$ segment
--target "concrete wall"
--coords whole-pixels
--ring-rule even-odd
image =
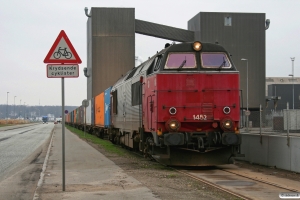
[[[134,8],[92,8],[90,13],[91,17],[87,20],[87,58],[88,62],[87,65],[90,76],[87,81],[87,99],[89,100],[99,94],[112,85],[123,75],[135,66],[135,12]]]
[[[244,134],[242,136],[242,140],[241,153],[245,154],[245,158],[237,158],[240,160],[244,160],[253,163],[268,166],[274,167],[282,169],[296,172],[300,172],[300,137],[296,137],[290,136],[290,146],[287,145],[287,136],[263,135],[262,138],[262,145],[260,142],[260,135]]]

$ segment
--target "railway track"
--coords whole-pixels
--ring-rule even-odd
[[[193,179],[201,182],[211,186],[234,196],[240,199],[246,199],[244,200],[253,199],[278,199],[281,192],[294,193],[300,193],[299,182],[287,179],[280,178],[270,175],[265,175],[260,172],[254,172],[248,169],[241,167],[241,168],[234,165],[226,165],[222,166],[207,168],[189,168],[185,169],[179,168],[171,168],[179,173],[183,174]],[[141,154],[136,153],[137,155],[142,156]]]
[[[227,189],[223,188],[218,185],[201,178],[191,174],[182,170],[172,169],[191,178],[206,184],[223,191],[236,197],[242,199],[246,200],[250,199],[246,197],[237,193],[231,191]]]
[[[246,172],[230,168],[220,168],[216,167],[211,169],[176,169],[172,169],[191,178],[209,185],[213,187],[235,196],[240,199],[278,199],[281,192],[295,192],[299,193],[299,189],[289,186],[285,186],[285,183],[275,182],[279,179],[274,178],[269,181],[257,178],[259,173],[251,173],[249,169],[247,174]],[[289,185],[293,185],[292,181]],[[294,186],[297,187],[297,185]]]
[[[241,174],[237,173],[224,169],[220,169],[220,170],[233,174],[243,177],[256,181],[266,184],[277,187],[278,188],[290,191],[291,192],[300,192],[300,190],[299,190],[292,188],[288,187],[275,183],[263,180],[256,178],[255,178]]]
[[[227,193],[239,199],[278,199],[280,193],[299,193],[300,191],[299,182],[287,179],[284,180],[291,183],[287,184],[283,181],[284,179],[280,178],[270,175],[266,175],[260,172],[255,172],[243,167],[238,167],[235,165],[225,165],[221,166],[206,169],[208,168],[189,168],[170,168],[175,171],[196,180],[208,185],[219,190]],[[139,152],[131,151],[131,153],[137,155],[139,158],[144,156]],[[281,181],[277,181],[280,179],[282,179]]]

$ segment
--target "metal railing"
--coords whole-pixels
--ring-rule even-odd
[[[260,111],[251,111],[249,118],[248,127],[249,125],[248,132],[247,130],[246,115],[245,111],[241,117],[241,132],[247,132],[259,133],[260,135],[265,134],[273,134],[280,133],[286,135],[288,139],[287,143],[289,146],[289,138],[291,133],[300,133],[300,109],[289,109],[289,105],[287,102],[287,109],[274,111],[264,111],[260,105]]]

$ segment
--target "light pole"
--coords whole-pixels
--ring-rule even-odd
[[[292,63],[292,74],[289,74],[289,76],[292,76],[292,81],[293,87],[292,91],[293,95],[292,99],[293,97],[293,111],[294,109],[294,63],[295,57],[291,57]]]
[[[19,118],[20,120],[20,116],[21,104],[21,100],[20,98],[20,102],[19,113]]]
[[[14,96],[14,119],[15,117],[15,97],[17,96]]]
[[[24,110],[23,114],[24,116],[24,121],[25,119],[25,114],[26,116],[25,112],[25,108],[26,110],[25,103],[27,102],[24,102]]]
[[[246,116],[246,129],[247,127],[246,131],[248,131],[249,122],[249,118],[248,103],[248,59],[243,58],[241,60],[243,61],[247,61],[247,70],[246,74],[247,78],[246,77],[247,81],[247,89],[246,93],[247,97],[246,99],[247,103],[246,101],[246,109],[247,109],[246,113],[247,111]]]
[[[6,120],[8,120],[8,93],[10,92],[7,92],[7,101],[6,114]]]

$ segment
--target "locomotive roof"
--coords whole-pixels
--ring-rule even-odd
[[[126,73],[127,74],[123,76],[113,85],[115,86],[135,76],[136,75],[140,74],[145,71],[147,71],[147,75],[152,74],[149,72],[153,64],[156,57],[163,54],[167,55],[168,52],[196,52],[193,48],[193,43],[195,42],[186,42],[184,43],[173,44],[163,49],[159,52],[158,52],[146,61],[142,63],[138,66],[133,68]],[[237,71],[234,65],[232,60],[227,52],[224,47],[218,44],[208,43],[201,43],[202,45],[202,49],[198,52],[223,52],[227,54],[230,61],[232,65],[232,68],[228,70],[230,71]],[[159,69],[155,72],[160,72],[164,70]],[[182,72],[178,72],[178,73],[187,72],[185,71],[180,71]],[[162,60],[165,61],[167,56]],[[215,71],[215,69],[210,69],[212,71]],[[205,70],[209,70],[209,69],[205,69]]]
[[[177,52],[186,51],[194,51],[192,46],[193,44],[193,42],[185,42],[187,43],[182,43],[171,45],[163,50],[167,51],[171,51],[174,52],[179,51]],[[227,52],[224,48],[223,46],[217,44],[209,43],[200,43],[202,44],[202,48],[200,52]]]

